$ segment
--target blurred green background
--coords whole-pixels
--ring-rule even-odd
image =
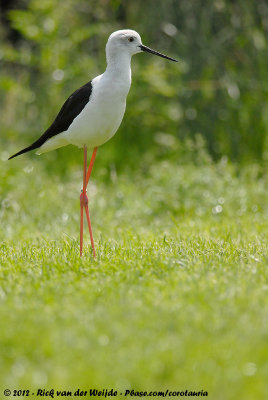
[[[267,1],[239,0],[235,2],[221,0],[191,1],[187,0],[145,1],[125,2],[117,0],[82,1],[71,0],[17,1],[1,1],[0,62],[1,148],[13,153],[39,136],[50,124],[67,96],[77,88],[105,69],[105,44],[110,33],[120,28],[133,28],[141,34],[144,43],[181,60],[178,65],[144,54],[133,57],[133,84],[127,102],[127,111],[120,130],[114,139],[100,151],[103,165],[114,164],[116,168],[140,168],[160,157],[177,159],[189,157],[188,147],[191,142],[197,151],[200,143],[207,149],[210,156],[216,160],[224,156],[241,165],[252,161],[262,163],[268,159],[267,141],[268,123],[268,59],[267,55],[268,7]],[[47,155],[42,162],[64,163],[64,171],[81,159],[81,153],[72,147]]]

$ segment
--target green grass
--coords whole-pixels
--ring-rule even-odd
[[[224,160],[217,164],[206,163],[197,165],[162,162],[149,166],[142,172],[116,174],[113,168],[109,171],[96,164],[89,192],[91,196],[90,209],[96,242],[97,259],[92,259],[87,231],[84,257],[80,260],[78,239],[79,223],[79,193],[81,182],[81,171],[74,167],[64,178],[50,175],[43,169],[41,160],[24,158],[14,163],[2,163],[0,196],[1,238],[0,256],[1,268],[0,310],[1,388],[17,389],[56,388],[70,390],[81,388],[87,390],[91,387],[144,390],[208,390],[209,398],[217,400],[238,399],[248,400],[265,398],[268,389],[267,308],[267,216],[266,176],[254,164],[239,172]]]

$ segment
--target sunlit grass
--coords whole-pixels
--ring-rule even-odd
[[[180,390],[207,390],[211,399],[248,399],[263,398],[267,390],[266,378],[267,374],[267,196],[265,192],[265,176],[259,168],[253,166],[238,173],[224,161],[217,164],[193,166],[165,162],[152,165],[144,172],[117,175],[115,170],[101,171],[97,164],[89,191],[91,195],[90,208],[96,241],[97,259],[93,259],[88,244],[83,259],[79,257],[78,233],[79,229],[79,193],[81,182],[81,170],[72,170],[65,182],[59,177],[49,175],[38,161],[23,159],[21,169],[15,170],[12,164],[4,163],[1,173],[1,238],[0,257],[1,267],[0,314],[1,322],[0,343],[3,357],[0,366],[2,387],[21,388],[57,387],[71,390],[78,387],[86,389],[90,387],[145,390],[162,390],[168,388]]]

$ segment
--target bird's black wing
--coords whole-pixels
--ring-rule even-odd
[[[67,130],[73,121],[80,113],[88,102],[92,91],[92,83],[91,81],[78,89],[66,100],[51,126],[44,132],[42,136],[29,146],[10,157],[9,160],[17,156],[37,148],[44,144],[47,140],[54,136]]]

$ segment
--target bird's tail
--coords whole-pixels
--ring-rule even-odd
[[[30,151],[35,149],[39,147],[41,145],[37,142],[39,141],[37,141],[35,142],[29,146],[25,148],[8,158],[8,160],[11,160],[13,158]]]

